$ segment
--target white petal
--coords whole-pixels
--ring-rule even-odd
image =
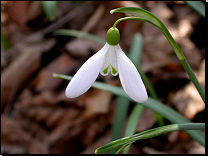
[[[116,47],[116,48],[118,60],[118,68],[120,80],[124,90],[130,98],[131,98],[137,102],[142,103],[147,101],[148,100],[148,96],[146,90],[146,89],[140,76],[136,68],[129,58],[128,58],[122,50],[118,44]]]
[[[68,98],[74,98],[86,92],[92,85],[98,76],[100,70],[104,60],[106,52],[107,52],[109,48],[109,44],[107,42],[101,50],[100,50],[86,61],[77,72],[69,83],[66,89],[65,93]]]
[[[117,55],[116,53],[115,46],[111,46],[110,44],[110,46],[107,53],[106,53],[105,57],[100,73],[104,76],[108,75],[109,71],[111,71],[111,74],[114,76],[118,75],[117,59]]]

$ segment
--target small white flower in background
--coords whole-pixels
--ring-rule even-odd
[[[108,75],[110,71],[113,76],[119,75],[120,80],[124,90],[128,96],[137,102],[142,103],[147,101],[148,97],[146,89],[140,76],[135,66],[125,54],[122,50],[119,45],[120,38],[120,34],[117,28],[110,28],[107,33],[107,42],[101,50],[100,50],[86,61],[77,72],[69,83],[66,89],[65,93],[68,98],[74,98],[79,96],[86,92],[92,85],[95,81],[100,72],[104,76]]]

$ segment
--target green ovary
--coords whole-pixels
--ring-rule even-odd
[[[106,40],[109,45],[113,45],[114,46],[118,44],[120,40],[120,34],[118,29],[116,28],[112,28],[114,27],[111,28],[107,31]]]

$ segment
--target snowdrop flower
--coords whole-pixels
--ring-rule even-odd
[[[74,98],[79,96],[86,92],[92,85],[95,81],[100,72],[104,76],[108,75],[110,71],[112,75],[115,76],[119,74],[119,77],[124,90],[128,96],[137,102],[142,103],[147,101],[148,97],[146,89],[140,76],[135,66],[125,54],[122,50],[119,45],[120,38],[120,34],[117,28],[111,28],[108,30],[106,40],[107,38],[107,42],[102,49],[101,49],[95,54],[86,61],[77,72],[69,83],[66,89],[65,93],[68,98]]]

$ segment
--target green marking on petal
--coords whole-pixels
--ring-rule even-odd
[[[116,70],[114,70],[116,69],[112,67],[114,66],[111,66],[112,70],[112,73],[115,74],[119,71]]]
[[[107,74],[109,66],[104,70],[103,69],[103,73],[106,74]]]

